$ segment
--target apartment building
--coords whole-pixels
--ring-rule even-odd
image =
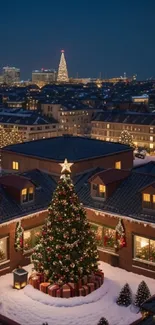
[[[115,142],[119,142],[121,133],[123,130],[127,130],[133,137],[133,141],[136,146],[146,148],[150,152],[155,152],[155,114],[145,113],[135,113],[107,112],[97,113],[91,123],[92,128],[91,133],[92,138],[109,141]]]
[[[16,109],[14,108],[4,108],[0,109],[0,125],[4,127],[7,130],[11,130],[15,125],[22,134],[23,138],[24,141],[28,141],[40,139],[49,138],[57,136],[58,129],[58,125],[57,121],[53,118],[44,117],[41,115],[33,111],[29,111],[21,108]]]
[[[59,123],[59,134],[71,134],[76,136],[77,135],[90,135],[91,131],[91,121],[96,111],[96,109],[90,106],[75,102],[66,102],[62,104],[60,103],[47,103],[41,104],[41,111],[47,116],[55,118]]]

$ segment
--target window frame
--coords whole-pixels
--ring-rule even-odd
[[[12,161],[12,170],[19,170],[19,162],[17,161]]]
[[[30,253],[34,248],[36,246],[34,246],[29,249],[25,250],[25,248],[24,245],[25,247],[24,241],[25,243],[24,234],[24,233],[29,231],[31,234],[31,230],[32,231],[35,229],[40,228],[40,231],[42,229],[43,225],[43,224],[30,228],[28,228],[24,229],[23,238],[23,250],[24,254]],[[32,239],[31,240],[32,242]]]
[[[150,256],[150,241],[154,241],[155,243],[155,238],[151,237],[146,237],[145,235],[141,235],[136,233],[132,233],[132,248],[133,246],[132,253],[132,258],[134,261],[141,262],[141,263],[155,265],[155,261],[152,261],[136,257],[135,254],[135,246],[136,240],[135,242],[136,237],[140,237],[148,240],[149,242],[149,258]]]
[[[115,237],[114,241],[116,241],[116,232],[115,227],[110,227],[106,225],[102,225],[104,224],[89,221],[90,226],[93,225],[97,227],[101,227],[102,229],[102,244],[101,246],[97,245],[98,250],[102,250],[108,252],[106,253],[110,253],[114,254],[113,253],[115,254],[115,248],[114,246],[111,248],[105,246],[104,243],[104,237],[105,229],[108,228],[106,229],[111,229],[115,231]],[[96,242],[97,244],[97,241]]]
[[[32,186],[28,186],[30,187],[26,187],[21,190],[21,202],[22,204],[29,203],[34,201],[34,187]],[[23,190],[26,190],[27,191],[26,196],[26,200],[23,200],[23,196],[24,196],[22,193]],[[33,192],[31,193],[30,194],[30,189],[33,188]],[[32,199],[30,199],[30,195],[32,194]]]
[[[5,264],[10,261],[9,254],[9,235],[7,235],[3,237],[0,237],[0,241],[6,239],[6,259],[5,259],[1,261],[0,262],[0,266],[4,264]]]

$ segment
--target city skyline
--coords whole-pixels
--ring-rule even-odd
[[[0,33],[1,41],[0,67],[7,66],[18,66],[21,70],[21,78],[26,79],[30,78],[32,70],[42,68],[40,67],[58,69],[61,48],[64,48],[68,67],[69,77],[76,77],[78,72],[78,77],[92,77],[97,78],[101,73],[103,78],[108,78],[122,75],[125,71],[129,77],[136,73],[139,79],[143,79],[155,77],[155,68],[154,64],[155,48],[154,40],[155,32],[154,24],[155,12],[155,4],[153,0],[137,0],[136,3],[132,0],[128,4],[121,0],[117,3],[113,0],[107,2],[99,1],[93,3],[89,3],[89,8],[86,1],[80,0],[74,4],[69,0],[64,3],[62,0],[54,4],[47,0],[42,4],[35,1],[31,5],[29,0],[21,5],[20,0],[15,0],[13,3],[9,0],[1,5],[2,16]]]

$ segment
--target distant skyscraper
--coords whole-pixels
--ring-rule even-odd
[[[61,51],[61,56],[59,66],[57,80],[59,82],[68,82],[69,80],[68,75],[67,66],[64,54],[64,50]]]
[[[38,84],[46,84],[51,83],[56,81],[56,71],[51,69],[43,69],[39,70],[36,70],[32,71],[32,82]]]
[[[3,67],[3,82],[8,83],[6,84],[11,84],[16,82],[20,82],[20,69],[13,67],[6,66],[8,67]]]

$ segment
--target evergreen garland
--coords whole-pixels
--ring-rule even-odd
[[[14,247],[17,252],[20,251],[24,250],[23,249],[23,236],[24,230],[21,225],[21,221],[19,221],[18,223],[17,221],[15,232],[15,240]]]
[[[143,281],[139,284],[135,298],[135,300],[134,304],[139,307],[141,307],[141,306],[147,299],[151,297],[151,294],[149,289],[146,283],[144,282],[146,281]]]
[[[132,302],[132,295],[131,290],[128,283],[126,283],[123,288],[122,288],[118,297],[116,301],[117,304],[123,306],[128,307]]]

